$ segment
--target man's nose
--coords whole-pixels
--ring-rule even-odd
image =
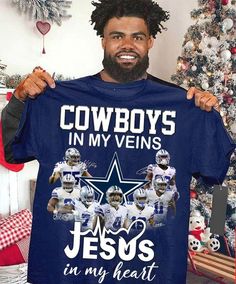
[[[134,48],[134,42],[133,38],[129,37],[124,37],[122,40],[122,44],[121,42],[122,48],[130,49]]]

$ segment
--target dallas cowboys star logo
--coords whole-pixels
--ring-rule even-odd
[[[109,187],[115,185],[121,188],[124,194],[124,199],[125,203],[130,200],[130,196],[135,190],[136,189],[141,187],[147,183],[148,182],[147,180],[127,179],[123,178],[123,176],[122,172],[117,153],[115,153],[111,161],[109,168],[107,172],[106,177],[102,178],[103,177],[95,177],[91,178],[85,177],[82,178],[85,183],[90,186],[94,189],[98,196],[99,197],[95,199],[97,199],[99,203],[104,202],[105,202],[105,196],[104,196],[106,192]]]

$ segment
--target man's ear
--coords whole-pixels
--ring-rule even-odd
[[[148,49],[151,49],[152,48],[154,43],[154,39],[153,36],[150,36],[148,42]]]
[[[101,40],[102,48],[105,49],[105,47],[106,41],[104,37],[102,37]]]

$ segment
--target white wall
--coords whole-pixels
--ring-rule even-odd
[[[42,36],[36,29],[34,21],[30,21],[26,15],[20,15],[16,8],[11,6],[11,0],[0,0],[0,37],[1,41],[0,48],[0,60],[7,65],[7,74],[14,74],[16,73],[23,74],[29,73],[35,66],[40,65],[47,69],[50,72],[60,73],[66,76],[74,77],[78,77],[98,72],[102,67],[101,63],[103,54],[100,44],[100,38],[97,37],[95,32],[89,22],[91,11],[94,9],[89,0],[73,0],[72,7],[69,12],[73,16],[68,20],[64,21],[61,27],[53,24],[49,33],[45,37],[46,54],[42,55]],[[170,80],[170,76],[175,72],[176,66],[176,59],[181,52],[181,47],[184,35],[188,28],[192,23],[190,16],[190,11],[197,6],[197,0],[159,0],[158,3],[166,10],[170,11],[170,19],[166,26],[168,30],[157,36],[155,44],[150,54],[150,65],[149,72],[165,80]],[[15,176],[19,190],[16,198],[19,202],[19,210],[26,207],[29,208],[29,180],[36,177],[38,166],[35,161],[26,165],[24,170]],[[9,182],[10,172],[0,166],[0,180],[1,186],[9,187]],[[6,214],[9,207],[7,194],[3,198],[3,190],[1,187],[0,196],[0,213]]]

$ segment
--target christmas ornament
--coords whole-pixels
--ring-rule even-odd
[[[226,61],[230,60],[231,56],[231,52],[228,50],[223,50],[220,54],[222,59],[225,61]]]
[[[186,50],[187,49],[191,49],[190,50],[194,48],[194,43],[192,41],[188,41],[185,45]]]
[[[221,4],[223,5],[227,5],[229,2],[229,0],[221,0]]]
[[[231,48],[230,52],[232,53],[230,54],[236,54],[236,47],[232,47],[234,48]]]
[[[190,198],[192,199],[196,199],[197,198],[197,194],[196,191],[192,190],[190,192]]]
[[[236,73],[234,73],[234,75],[233,73],[231,77],[235,85],[236,83]]]
[[[51,25],[47,22],[37,21],[36,24],[36,26],[38,30],[43,36],[43,47],[42,54],[45,54],[46,53],[44,45],[44,36],[50,31]]]
[[[203,82],[201,85],[202,89],[204,90],[208,90],[209,86],[210,85],[206,82]]]
[[[229,18],[227,18],[223,20],[222,25],[224,31],[230,30],[233,26],[233,20]]]

